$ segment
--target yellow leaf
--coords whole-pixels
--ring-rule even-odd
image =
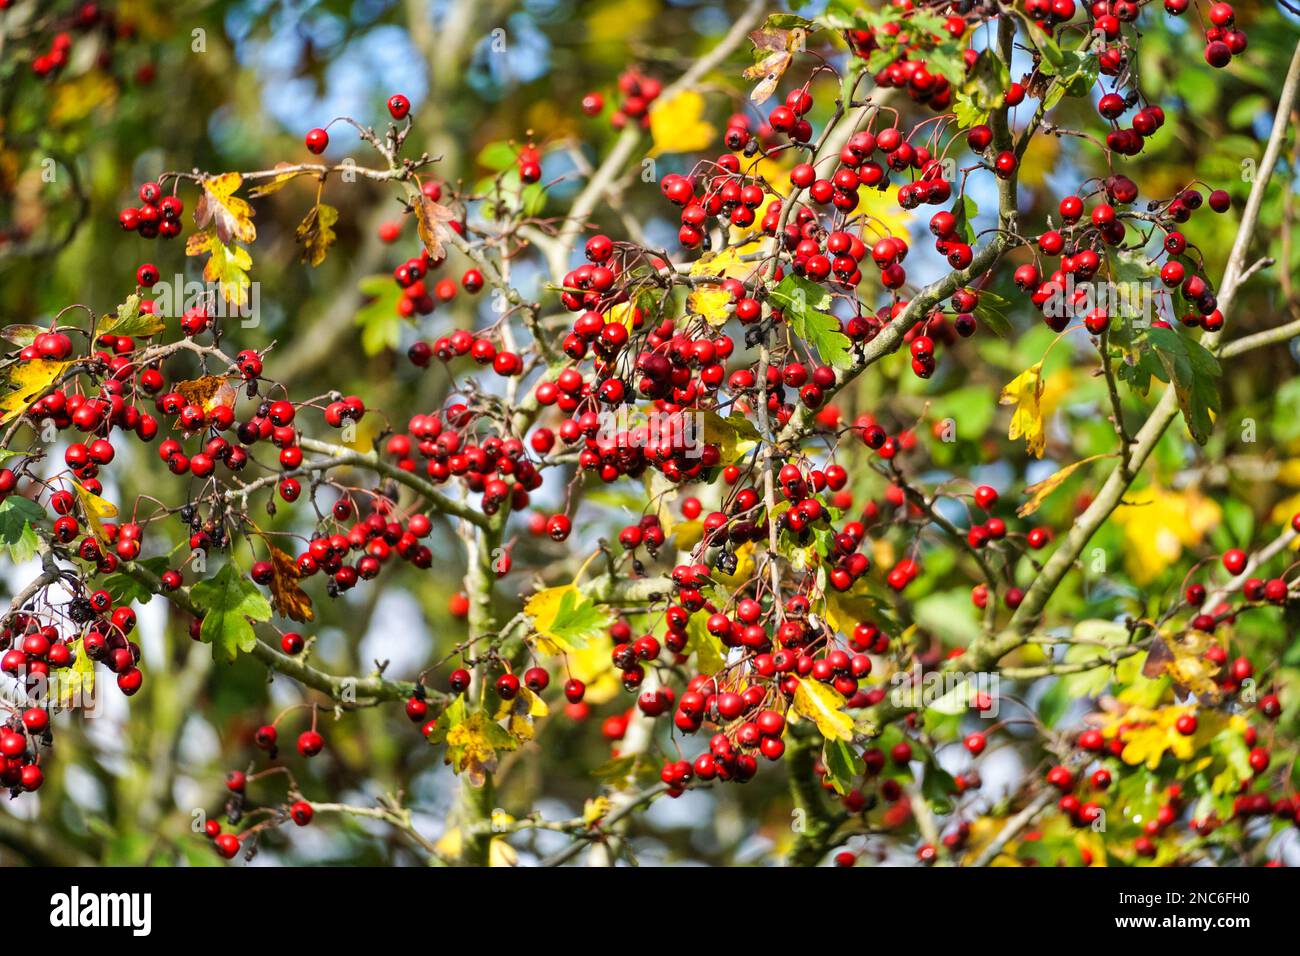
[[[1041,374],[1042,366],[1041,360],[1019,375],[1003,389],[999,399],[999,404],[1015,406],[1007,437],[1013,440],[1024,436],[1027,451],[1041,459],[1045,449],[1045,429],[1042,410],[1040,405],[1043,389]]]
[[[457,773],[465,773],[472,786],[481,787],[486,781],[486,775],[496,770],[498,751],[517,749],[518,741],[482,711],[476,711],[467,718],[449,729],[446,738],[447,751],[446,759]]]
[[[555,621],[565,594],[570,593],[577,595],[578,591],[574,585],[569,584],[540,590],[531,595],[524,605],[523,612],[533,619],[534,627],[539,633],[539,647],[548,653],[557,655],[573,649],[561,640],[553,638],[548,634]]]
[[[860,201],[854,212],[855,216],[868,217],[876,223],[877,227],[891,235],[907,237],[913,216],[911,212],[900,207],[895,200],[893,190],[882,191],[873,189],[860,190]],[[864,239],[869,247],[876,241],[865,234]]]
[[[704,150],[712,144],[716,133],[715,127],[703,119],[705,104],[703,97],[697,92],[688,90],[681,92],[666,100],[656,101],[650,112],[650,129],[653,145],[650,155],[655,156],[672,152],[692,152]]]
[[[286,167],[293,170],[279,173],[271,179],[264,181],[250,189],[249,194],[250,198],[260,198],[277,192],[290,182],[304,174],[304,170],[293,168],[292,164],[281,162],[276,165],[277,170]]]
[[[754,426],[745,416],[737,413],[724,419],[713,410],[704,410],[701,414],[703,425],[703,439],[705,443],[718,446],[722,464],[732,464],[752,450],[762,438]]]
[[[62,708],[70,708],[78,705],[87,706],[92,702],[95,684],[95,664],[86,653],[82,641],[74,642],[75,656],[72,666],[53,672],[57,677],[56,695],[57,705]]]
[[[250,204],[244,199],[233,194],[242,186],[242,178],[238,172],[229,172],[212,177],[205,177],[201,182],[203,190],[194,212],[194,220],[199,229],[206,229],[211,224],[220,243],[227,244],[236,241],[247,244],[256,239],[256,229],[252,221],[254,212]]]
[[[1026,487],[1025,492],[1027,499],[1017,511],[1018,516],[1023,517],[1033,514],[1052,493],[1081,466],[1110,455],[1094,455],[1064,467],[1047,478]]]
[[[113,503],[91,492],[80,484],[73,481],[76,492],[88,525],[96,537],[105,543],[109,541],[108,533],[103,524],[103,520],[113,518],[118,515],[118,509]]]
[[[851,741],[853,736],[853,720],[842,708],[845,699],[832,688],[815,680],[799,679],[793,701],[793,709],[798,715],[813,720],[824,738]]]
[[[707,628],[708,613],[701,611],[690,616],[687,623],[688,638],[685,653],[695,655],[697,671],[704,674],[716,674],[725,667],[728,653],[719,639],[709,632]]]
[[[747,261],[742,257],[762,251],[761,243],[752,242],[742,246],[733,246],[719,253],[705,256],[693,262],[688,273],[694,277],[705,276],[716,277],[719,281],[729,278],[744,282],[749,280],[762,265],[756,261]]]
[[[1211,709],[1198,708],[1194,705],[1168,705],[1151,710],[1137,705],[1114,714],[1110,723],[1103,730],[1103,735],[1109,739],[1117,737],[1124,745],[1121,755],[1123,761],[1131,766],[1144,765],[1152,772],[1158,768],[1165,753],[1171,753],[1179,762],[1187,762],[1200,750],[1204,748],[1229,725],[1229,717]],[[1177,719],[1188,714],[1196,716],[1198,729],[1189,736],[1177,731]]]
[[[1300,486],[1300,458],[1292,458],[1280,463],[1275,478],[1277,482],[1293,486]]]
[[[511,734],[523,741],[533,740],[535,733],[534,718],[547,716],[549,709],[542,699],[525,687],[520,687],[518,694],[510,701],[502,701],[496,716],[497,721],[508,717],[507,728]]]
[[[569,674],[586,685],[585,702],[594,707],[612,700],[624,692],[619,674],[612,665],[609,647],[593,641],[591,645],[566,654],[565,660]]]
[[[1060,149],[1059,138],[1054,136],[1033,137],[1018,166],[1018,181],[1029,188],[1037,188],[1043,186],[1048,172],[1056,168]]]
[[[246,249],[233,243],[223,242],[217,234],[214,227],[192,235],[187,240],[185,250],[187,256],[198,256],[206,254],[210,257],[204,267],[203,276],[206,282],[218,284],[222,297],[228,302],[243,306],[247,303],[250,281],[247,274],[252,265],[251,255]]]
[[[460,856],[463,845],[463,838],[459,828],[453,827],[446,830],[436,843],[434,848],[439,855],[450,859],[454,859]]]
[[[675,547],[682,551],[692,551],[702,538],[704,531],[703,523],[698,520],[679,522],[673,526]]]
[[[589,799],[585,802],[583,812],[583,820],[585,824],[589,828],[609,813],[613,805],[611,800],[604,795]]]
[[[1194,629],[1177,636],[1158,635],[1151,645],[1144,666],[1144,673],[1150,676],[1168,675],[1175,684],[1190,691],[1203,700],[1217,702],[1221,697],[1221,689],[1214,679],[1221,667],[1207,658],[1208,649],[1217,643],[1213,635]]]
[[[117,85],[110,75],[98,70],[92,70],[74,79],[59,83],[54,90],[52,101],[48,109],[47,118],[50,125],[57,126],[74,124],[97,112],[103,111],[114,105],[118,92]]]
[[[866,594],[865,587],[859,587],[866,582],[857,582],[849,591],[840,592],[828,587],[825,594],[826,607],[822,616],[835,632],[848,636],[852,634],[858,623],[869,620],[876,602]]]
[[[8,371],[6,390],[0,400],[0,424],[6,423],[26,412],[30,405],[42,397],[73,362],[39,359],[15,364]]]
[[[633,331],[636,317],[636,307],[634,302],[617,303],[607,311],[604,316],[606,322],[616,322],[625,326],[629,331]]]
[[[1158,486],[1152,486],[1137,492],[1131,492],[1113,514],[1113,519],[1125,532],[1125,566],[1137,584],[1142,585],[1153,581],[1180,559],[1184,549],[1198,546],[1206,533],[1218,525],[1222,515],[1219,506],[1192,487],[1179,491],[1171,491]]]
[[[489,843],[489,867],[514,867],[517,863],[517,855],[515,849],[502,838],[493,838]]]
[[[717,287],[705,286],[696,289],[689,294],[686,301],[687,313],[701,315],[711,326],[718,327],[724,326],[731,316],[732,295],[727,291]]]

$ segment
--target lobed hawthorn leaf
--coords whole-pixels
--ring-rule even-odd
[[[323,263],[331,246],[335,243],[337,236],[334,228],[340,214],[336,208],[324,203],[316,203],[295,230],[296,239],[303,245],[300,255],[301,262],[317,267]]]
[[[719,672],[725,667],[727,654],[719,639],[707,630],[708,613],[698,612],[689,617],[687,623],[687,639],[686,654],[695,654],[696,666],[701,674],[714,674]]]
[[[865,764],[860,755],[848,742],[840,739],[827,739],[823,751],[823,764],[826,770],[826,776],[837,794],[843,795],[848,793],[853,787],[855,780],[865,772]]]
[[[5,370],[4,391],[0,396],[0,424],[4,424],[25,413],[31,404],[47,391],[74,362],[43,359],[17,363]]]
[[[1027,451],[1038,458],[1042,458],[1045,450],[1045,424],[1041,407],[1041,400],[1044,388],[1042,377],[1042,360],[1022,373],[1004,387],[999,398],[999,404],[1015,406],[1008,432],[1009,439],[1024,438]]]
[[[45,518],[45,511],[39,504],[18,494],[12,494],[0,502],[0,546],[8,550],[11,560],[16,564],[29,560],[35,555],[39,543],[33,524]]]
[[[391,276],[373,275],[362,278],[358,284],[358,289],[372,300],[355,314],[355,322],[361,329],[362,347],[366,355],[372,356],[397,347],[400,343],[403,320],[397,311],[397,305],[403,291],[392,281]]]
[[[843,710],[844,698],[838,692],[829,686],[814,680],[799,679],[793,701],[793,710],[797,714],[813,721],[824,738],[830,740],[851,741],[853,736],[853,719]]]
[[[839,319],[829,312],[832,300],[829,291],[797,275],[788,275],[769,293],[768,300],[784,313],[786,320],[794,334],[814,348],[823,361],[835,368],[846,369],[853,367],[854,359],[851,340],[844,334]]]
[[[653,158],[665,153],[695,152],[708,148],[715,138],[716,128],[704,118],[706,105],[702,94],[692,90],[684,90],[669,98],[656,101],[650,112],[650,132],[653,145],[649,155]]]
[[[979,55],[969,72],[962,70],[955,81],[949,76],[949,82],[957,86],[953,100],[959,121],[965,128],[986,122],[991,111],[1001,105],[1004,94],[1011,80],[1008,66],[990,50],[984,50]]]
[[[187,240],[185,250],[187,256],[209,255],[203,271],[205,281],[217,284],[225,301],[242,307],[246,305],[251,284],[248,273],[252,266],[251,254],[243,247],[221,239],[214,226],[202,232],[192,234]]]
[[[1214,419],[1222,410],[1221,398],[1218,381],[1221,371],[1218,361],[1206,348],[1192,338],[1167,328],[1153,327],[1148,332],[1148,340],[1155,350],[1166,375],[1159,377],[1173,384],[1180,408],[1189,431],[1198,444],[1205,446],[1213,429]]]
[[[196,583],[191,589],[190,597],[204,613],[199,639],[212,645],[214,659],[232,664],[240,652],[248,653],[252,651],[257,641],[252,623],[269,621],[272,614],[271,605],[257,587],[231,563],[227,563],[211,578]]]
[[[1045,110],[1050,109],[1056,105],[1065,97],[1083,97],[1089,95],[1097,80],[1099,72],[1099,63],[1096,56],[1082,51],[1058,49],[1059,62],[1052,64],[1052,70],[1055,80],[1047,94],[1043,104]]]
[[[599,636],[613,621],[613,615],[608,609],[586,598],[574,584],[542,589],[530,597],[524,607],[524,613],[531,617],[539,638],[539,646],[548,653],[557,654],[580,649]]]
[[[254,213],[251,205],[244,199],[233,194],[242,186],[242,176],[234,171],[202,179],[201,183],[203,190],[193,215],[196,226],[202,231],[211,227],[221,244],[229,244],[235,241],[246,244],[253,242],[256,237],[256,229],[252,221]]]
[[[118,509],[112,502],[92,492],[79,483],[74,481],[75,492],[88,526],[96,538],[105,543],[110,543],[111,539],[108,531],[103,524],[104,520],[117,517]]]
[[[140,295],[132,294],[117,309],[114,315],[106,317],[99,329],[100,334],[109,334],[128,337],[146,337],[158,334],[165,330],[165,320],[163,316],[152,313],[141,313],[140,308]]]

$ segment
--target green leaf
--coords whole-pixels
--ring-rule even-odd
[[[793,14],[774,13],[769,15],[763,25],[762,29],[773,30],[788,30],[799,28],[807,30],[815,28],[815,24],[806,18]],[[792,5],[798,7],[797,3]]]
[[[117,308],[115,317],[107,318],[99,330],[100,334],[109,334],[128,337],[143,337],[157,334],[165,329],[165,320],[161,315],[140,312],[140,295],[132,294]]]
[[[507,141],[495,141],[487,144],[480,150],[476,162],[483,167],[498,172],[506,170],[515,165],[517,161],[517,155],[515,149]]]
[[[986,289],[980,291],[976,308],[973,314],[979,322],[988,328],[1001,338],[1009,338],[1013,330],[1007,315],[1012,304],[1006,299]]]
[[[1037,705],[1037,713],[1044,725],[1050,728],[1055,726],[1057,722],[1067,711],[1072,701],[1072,697],[1068,692],[1064,680],[1056,680],[1040,699]]]
[[[200,634],[201,640],[212,645],[214,659],[232,663],[241,651],[248,654],[258,642],[251,622],[264,622],[270,620],[272,612],[269,602],[262,592],[231,563],[227,563],[213,578],[198,582],[191,590],[191,597],[204,613]]]
[[[575,588],[566,591],[562,596],[556,616],[548,629],[548,635],[562,640],[574,648],[582,648],[608,628],[611,622],[610,613],[607,609],[584,597],[580,600],[580,592]]]
[[[865,770],[865,765],[860,755],[849,742],[839,739],[828,739],[825,743],[823,754],[823,762],[828,780],[838,794],[845,795],[853,788],[854,782]]]
[[[783,312],[793,332],[817,351],[823,361],[836,368],[844,369],[851,368],[854,363],[851,340],[843,332],[838,318],[829,313],[832,297],[827,290],[797,275],[788,275],[769,294],[769,301]]]
[[[964,242],[973,246],[975,239],[975,235],[971,222],[978,216],[979,208],[974,199],[968,194],[963,194],[955,205],[952,211],[956,221],[955,231],[962,236]]]
[[[959,791],[953,776],[930,759],[926,764],[921,786],[922,794],[938,813],[951,813],[952,805],[951,797]]]
[[[1001,106],[1010,81],[1009,67],[990,49],[983,50],[967,75],[964,66],[956,78],[948,77],[956,88],[956,94],[953,99],[959,121],[965,128],[986,122],[991,111]]]
[[[1218,380],[1221,372],[1217,359],[1197,341],[1172,329],[1155,327],[1148,331],[1148,337],[1172,383],[1188,429],[1198,444],[1205,445],[1213,429],[1214,418],[1222,409]]]
[[[1058,50],[1059,62],[1051,65],[1056,78],[1044,100],[1044,109],[1050,109],[1066,96],[1083,97],[1088,95],[1096,83],[1098,75],[1098,59],[1093,55],[1085,52],[1073,50]]]
[[[15,563],[20,563],[31,559],[35,554],[39,542],[32,523],[41,520],[45,517],[45,511],[39,504],[17,494],[12,494],[0,502],[0,546],[8,549],[11,559]]]
[[[358,284],[359,291],[373,299],[356,313],[355,322],[362,330],[362,348],[367,355],[374,355],[396,348],[400,342],[402,319],[396,309],[403,292],[388,275],[375,275],[363,278]]]

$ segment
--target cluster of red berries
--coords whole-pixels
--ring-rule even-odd
[[[1203,56],[1209,65],[1216,68],[1226,67],[1233,57],[1245,51],[1248,43],[1247,35],[1235,24],[1235,11],[1229,3],[1217,2],[1210,6],[1207,15],[1210,25],[1205,31],[1206,46]],[[1169,14],[1180,17],[1191,5],[1190,0],[1165,0],[1164,7]]]
[[[915,102],[940,112],[950,108],[953,90],[947,77],[928,68],[927,55],[941,39],[960,39],[967,32],[967,22],[960,16],[953,14],[946,17],[943,28],[946,37],[933,35],[912,27],[911,23],[896,21],[886,22],[875,28],[848,30],[847,38],[855,55],[863,59],[873,59],[882,46],[887,46],[898,55],[874,73],[874,82],[880,88],[902,89]],[[965,64],[968,70],[977,56],[974,50],[966,50]]]
[[[0,784],[13,790],[35,791],[45,779],[39,766],[42,754],[53,745],[48,708],[53,703],[82,706],[89,702],[76,700],[77,689],[89,693],[85,685],[69,684],[73,698],[63,696],[64,675],[74,665],[77,641],[88,660],[103,663],[116,677],[117,686],[125,696],[133,696],[143,684],[143,674],[139,669],[140,647],[129,638],[137,619],[130,606],[115,606],[109,592],[100,590],[75,596],[65,608],[67,634],[55,624],[43,623],[38,615],[23,611],[11,614],[0,632],[0,671],[19,681],[20,695],[30,705],[14,713],[0,728]]]
[[[32,706],[15,711],[0,727],[0,785],[11,790],[11,797],[21,792],[32,792],[38,790],[44,782],[44,774],[41,769],[39,751],[52,745],[49,714],[45,708]]]
[[[1060,266],[1044,280],[1033,263],[1018,267],[1013,278],[1018,287],[1030,293],[1030,301],[1044,313],[1044,321],[1057,332],[1063,330],[1072,318],[1081,316],[1090,333],[1101,334],[1109,325],[1111,317],[1105,307],[1095,303],[1088,283],[1102,266],[1104,247],[1121,245],[1127,237],[1124,208],[1137,200],[1137,185],[1121,174],[1107,176],[1098,192],[1103,194],[1086,219],[1084,196],[1066,196],[1058,205],[1063,227],[1046,231],[1038,237],[1036,245],[1041,255],[1060,259]],[[1175,226],[1187,221],[1205,201],[1200,191],[1189,187],[1154,209],[1155,222],[1165,233],[1164,252],[1168,257],[1158,273],[1165,288],[1176,289],[1195,311],[1179,316],[1183,324],[1216,332],[1224,323],[1211,285],[1192,258],[1184,254],[1189,247],[1184,235]],[[1232,205],[1226,191],[1214,190],[1207,205],[1216,212],[1224,212]]]
[[[1142,151],[1146,140],[1162,127],[1165,121],[1164,111],[1156,104],[1148,104],[1134,114],[1129,128],[1120,127],[1117,121],[1136,103],[1137,97],[1136,91],[1132,91],[1125,97],[1114,91],[1103,95],[1098,102],[1099,114],[1116,124],[1106,135],[1106,144],[1108,148],[1122,155],[1136,155]]]
[[[416,471],[417,457],[426,460],[424,471],[433,482],[441,484],[455,478],[463,479],[470,490],[481,495],[480,504],[485,514],[493,514],[503,506],[514,512],[526,508],[529,502],[529,492],[541,486],[542,477],[534,462],[527,458],[523,441],[512,437],[503,439],[494,434],[476,443],[470,430],[476,417],[463,403],[453,403],[441,412],[415,415],[409,420],[407,433],[393,434],[385,441],[384,451],[405,471]]]
[[[659,80],[645,75],[631,67],[619,76],[617,89],[622,97],[617,109],[610,116],[611,125],[616,129],[623,129],[629,122],[638,123],[644,128],[649,128],[651,106],[662,92],[663,87]],[[584,98],[583,109],[591,116],[603,109],[603,97],[594,113],[588,109],[589,105]],[[597,106],[594,101],[590,106]]]
[[[69,61],[73,44],[72,30],[87,33],[98,29],[104,42],[96,61],[98,68],[107,69],[113,62],[113,45],[115,41],[134,37],[136,29],[133,22],[119,18],[114,11],[102,9],[99,3],[91,1],[79,4],[73,12],[56,14],[47,18],[48,25],[56,28],[47,50],[32,57],[31,71],[37,78],[48,79],[57,76]],[[145,63],[137,73],[137,78],[147,82],[148,77],[142,77],[140,73],[153,65]],[[6,9],[10,4],[10,0],[2,0],[0,10]]]
[[[432,567],[433,553],[423,542],[433,529],[429,516],[419,512],[409,515],[404,522],[398,520],[388,499],[376,497],[371,500],[369,513],[347,527],[340,526],[332,535],[321,529],[312,536],[303,552],[296,556],[295,565],[298,577],[305,579],[321,573],[328,578],[327,593],[333,596],[349,590],[362,580],[371,580],[378,576],[384,566],[395,556],[422,570]],[[341,498],[332,506],[331,515],[336,523],[351,521],[358,509],[351,499]],[[272,562],[261,561],[254,564],[251,573],[252,580],[261,585],[270,585],[276,575]],[[287,654],[299,653],[303,645],[302,636],[290,631],[281,642]]]
[[[48,52],[38,55],[32,60],[31,67],[33,74],[41,78],[46,78],[57,74],[67,63],[72,44],[72,36],[66,32],[59,32],[53,38]]]
[[[140,185],[138,193],[141,205],[137,207],[126,207],[119,212],[119,223],[125,231],[138,233],[144,239],[163,238],[173,238],[179,235],[182,229],[181,218],[184,208],[182,200],[176,195],[164,196],[160,184],[151,181]]]

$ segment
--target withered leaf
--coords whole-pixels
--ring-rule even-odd
[[[445,258],[446,252],[444,243],[450,234],[449,223],[455,220],[455,213],[449,208],[420,193],[415,205],[419,235],[430,256],[437,261]]]
[[[320,202],[312,208],[296,229],[296,239],[304,245],[300,255],[301,261],[315,267],[320,265],[326,257],[328,251],[337,238],[334,226],[338,219],[339,214],[336,208]]]
[[[314,618],[314,611],[310,597],[298,583],[300,576],[295,559],[286,552],[267,542],[273,567],[273,574],[270,586],[273,607],[277,614],[301,623],[311,622]]]

